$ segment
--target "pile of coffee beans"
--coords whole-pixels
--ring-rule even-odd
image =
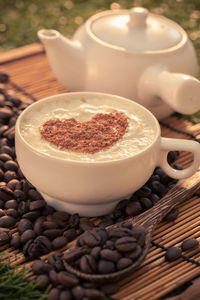
[[[142,253],[146,235],[144,227],[139,226],[134,228],[133,229],[130,223],[130,228],[124,227],[112,228],[106,229],[100,228],[87,231],[79,237],[77,244],[75,248],[71,248],[65,253],[63,258],[67,263],[80,270],[81,272],[91,274],[106,274],[111,273],[122,270],[132,265],[134,261],[136,261]]]
[[[172,179],[164,173],[162,169],[157,167],[151,177],[145,185],[133,194],[131,198],[122,200],[111,214],[97,219],[95,223],[89,219],[80,219],[78,214],[69,215],[63,212],[59,212],[47,205],[40,193],[26,180],[17,163],[15,151],[15,125],[17,118],[20,114],[29,104],[24,102],[12,91],[6,89],[5,85],[9,80],[9,75],[0,72],[0,245],[7,243],[15,249],[20,249],[29,260],[38,258],[42,255],[66,246],[71,241],[81,234],[85,232],[85,237],[81,236],[76,247],[77,251],[84,249],[83,253],[79,257],[76,261],[76,266],[83,271],[96,272],[91,264],[91,260],[95,259],[96,268],[99,273],[109,273],[105,270],[103,261],[110,261],[110,273],[111,272],[123,269],[133,262],[141,253],[142,249],[142,245],[133,234],[128,235],[129,228],[122,229],[124,235],[114,237],[111,232],[103,229],[107,226],[124,220],[131,216],[135,216],[150,208],[154,205],[176,184],[176,180]],[[49,256],[48,262],[44,263],[44,271],[35,272],[40,278],[36,280],[43,283],[39,284],[44,288],[50,283],[54,286],[49,295],[49,299],[98,299],[97,295],[108,294],[113,294],[116,290],[117,285],[108,285],[100,287],[90,283],[74,279],[75,284],[66,289],[66,277],[71,275],[66,275],[63,260],[68,261],[67,256],[69,253],[64,254],[60,253],[53,256]],[[91,232],[96,232],[94,236],[98,236],[99,243],[95,245],[88,245],[86,241],[89,233],[91,242]],[[172,165],[177,158],[179,153],[177,151],[169,152],[168,160]],[[10,229],[14,227],[18,229],[12,234]],[[181,169],[181,165],[174,165],[174,168]],[[113,258],[110,260],[110,255],[114,253]],[[128,249],[126,252],[121,249]],[[64,272],[57,276],[59,272]],[[120,258],[113,262],[118,257]]]
[[[52,288],[48,296],[48,300],[73,300],[71,299],[78,300],[99,299],[103,299],[103,295],[110,295],[115,293],[119,290],[119,286],[115,283],[101,284],[90,282],[80,279],[76,276],[66,271],[64,266],[63,259],[64,255],[61,253],[57,253],[59,254],[50,255],[45,263],[43,260],[37,260],[33,263],[32,268],[33,271],[36,276],[36,283],[40,289],[45,289],[51,284]]]

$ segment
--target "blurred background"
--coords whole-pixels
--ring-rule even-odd
[[[87,19],[94,14],[101,11],[109,9],[118,9],[129,8],[137,6],[142,6],[147,8],[154,13],[163,15],[173,20],[182,26],[187,32],[194,45],[198,58],[199,64],[200,66],[200,0],[120,0],[118,1],[108,0],[36,0],[32,1],[28,0],[0,0],[0,52],[35,42],[38,42],[37,35],[37,31],[42,28],[49,28],[59,30],[64,36],[71,37],[77,28]],[[200,112],[191,118],[195,122],[200,122]],[[198,76],[200,79],[200,71]]]

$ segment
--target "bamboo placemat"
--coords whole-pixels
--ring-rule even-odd
[[[170,263],[165,261],[165,255],[167,247],[176,246],[180,246],[181,242],[188,238],[195,237],[200,243],[200,194],[196,193],[191,199],[177,206],[180,212],[178,217],[175,221],[167,223],[163,222],[158,225],[152,239],[152,245],[148,254],[145,260],[139,268],[132,274],[120,282],[121,290],[115,295],[113,295],[114,298],[126,300],[134,300],[138,299],[142,300],[157,299],[171,291],[175,288],[200,275],[200,252],[199,248],[191,251],[187,251],[182,258]],[[0,55],[0,71],[4,71],[11,75],[11,82],[15,83],[10,88],[16,88],[15,84],[24,89],[36,99],[40,99],[55,94],[68,91],[62,87],[56,80],[50,69],[43,47],[39,44],[33,44],[21,48],[15,49]],[[169,117],[161,122],[161,126],[162,136],[169,137],[200,140],[200,124],[195,125],[183,119],[178,119],[174,117]],[[6,246],[0,247],[0,251],[5,250],[10,258],[11,266],[28,264],[22,253]],[[192,158],[189,153],[182,152],[177,161],[185,168],[191,163]],[[26,101],[30,101],[30,97],[23,93],[21,93],[19,88],[20,97]],[[12,229],[14,234],[17,229]],[[58,250],[62,252],[65,248]]]

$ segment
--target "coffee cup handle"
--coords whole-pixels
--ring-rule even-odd
[[[158,164],[166,173],[169,176],[175,179],[181,179],[189,177],[195,173],[198,169],[200,164],[200,145],[198,142],[189,140],[174,139],[168,138],[161,138],[160,149],[160,155]],[[194,157],[193,162],[191,166],[183,170],[177,170],[171,167],[168,162],[167,159],[168,151],[179,150],[185,151],[192,152]]]

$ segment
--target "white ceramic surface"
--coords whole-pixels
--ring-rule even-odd
[[[112,10],[99,13],[88,19],[85,24],[78,29],[71,40],[66,39],[58,32],[54,30],[40,30],[37,35],[43,43],[51,66],[58,80],[68,89],[72,91],[94,91],[114,94],[128,98],[138,102],[148,108],[159,120],[171,114],[174,110],[181,113],[190,114],[197,112],[200,108],[200,82],[193,76],[197,75],[198,69],[197,59],[195,53],[194,48],[185,31],[176,23],[162,16],[149,13],[147,9],[143,8],[134,8],[130,10]]]
[[[146,182],[152,174],[156,166],[161,166],[166,173],[175,179],[190,177],[198,169],[200,162],[200,145],[196,142],[187,140],[175,139],[161,138],[159,124],[155,117],[146,109],[133,101],[120,97],[108,94],[83,92],[62,94],[46,98],[31,105],[22,112],[17,121],[16,126],[16,134],[15,138],[17,159],[21,169],[28,180],[41,192],[48,203],[59,210],[67,211],[71,213],[78,213],[83,216],[97,216],[106,214],[112,211],[119,201],[129,196]],[[141,112],[142,116],[150,119],[155,129],[155,137],[152,143],[144,150],[127,158],[109,161],[88,162],[68,160],[49,156],[40,152],[32,147],[25,141],[20,132],[20,125],[22,120],[26,117],[27,113],[44,103],[48,104],[58,98],[68,100],[75,99],[79,99],[83,96],[88,99],[100,99],[107,98],[120,104],[121,106]],[[175,170],[167,163],[167,153],[172,150],[182,150],[194,153],[194,160],[191,166],[184,170]]]

